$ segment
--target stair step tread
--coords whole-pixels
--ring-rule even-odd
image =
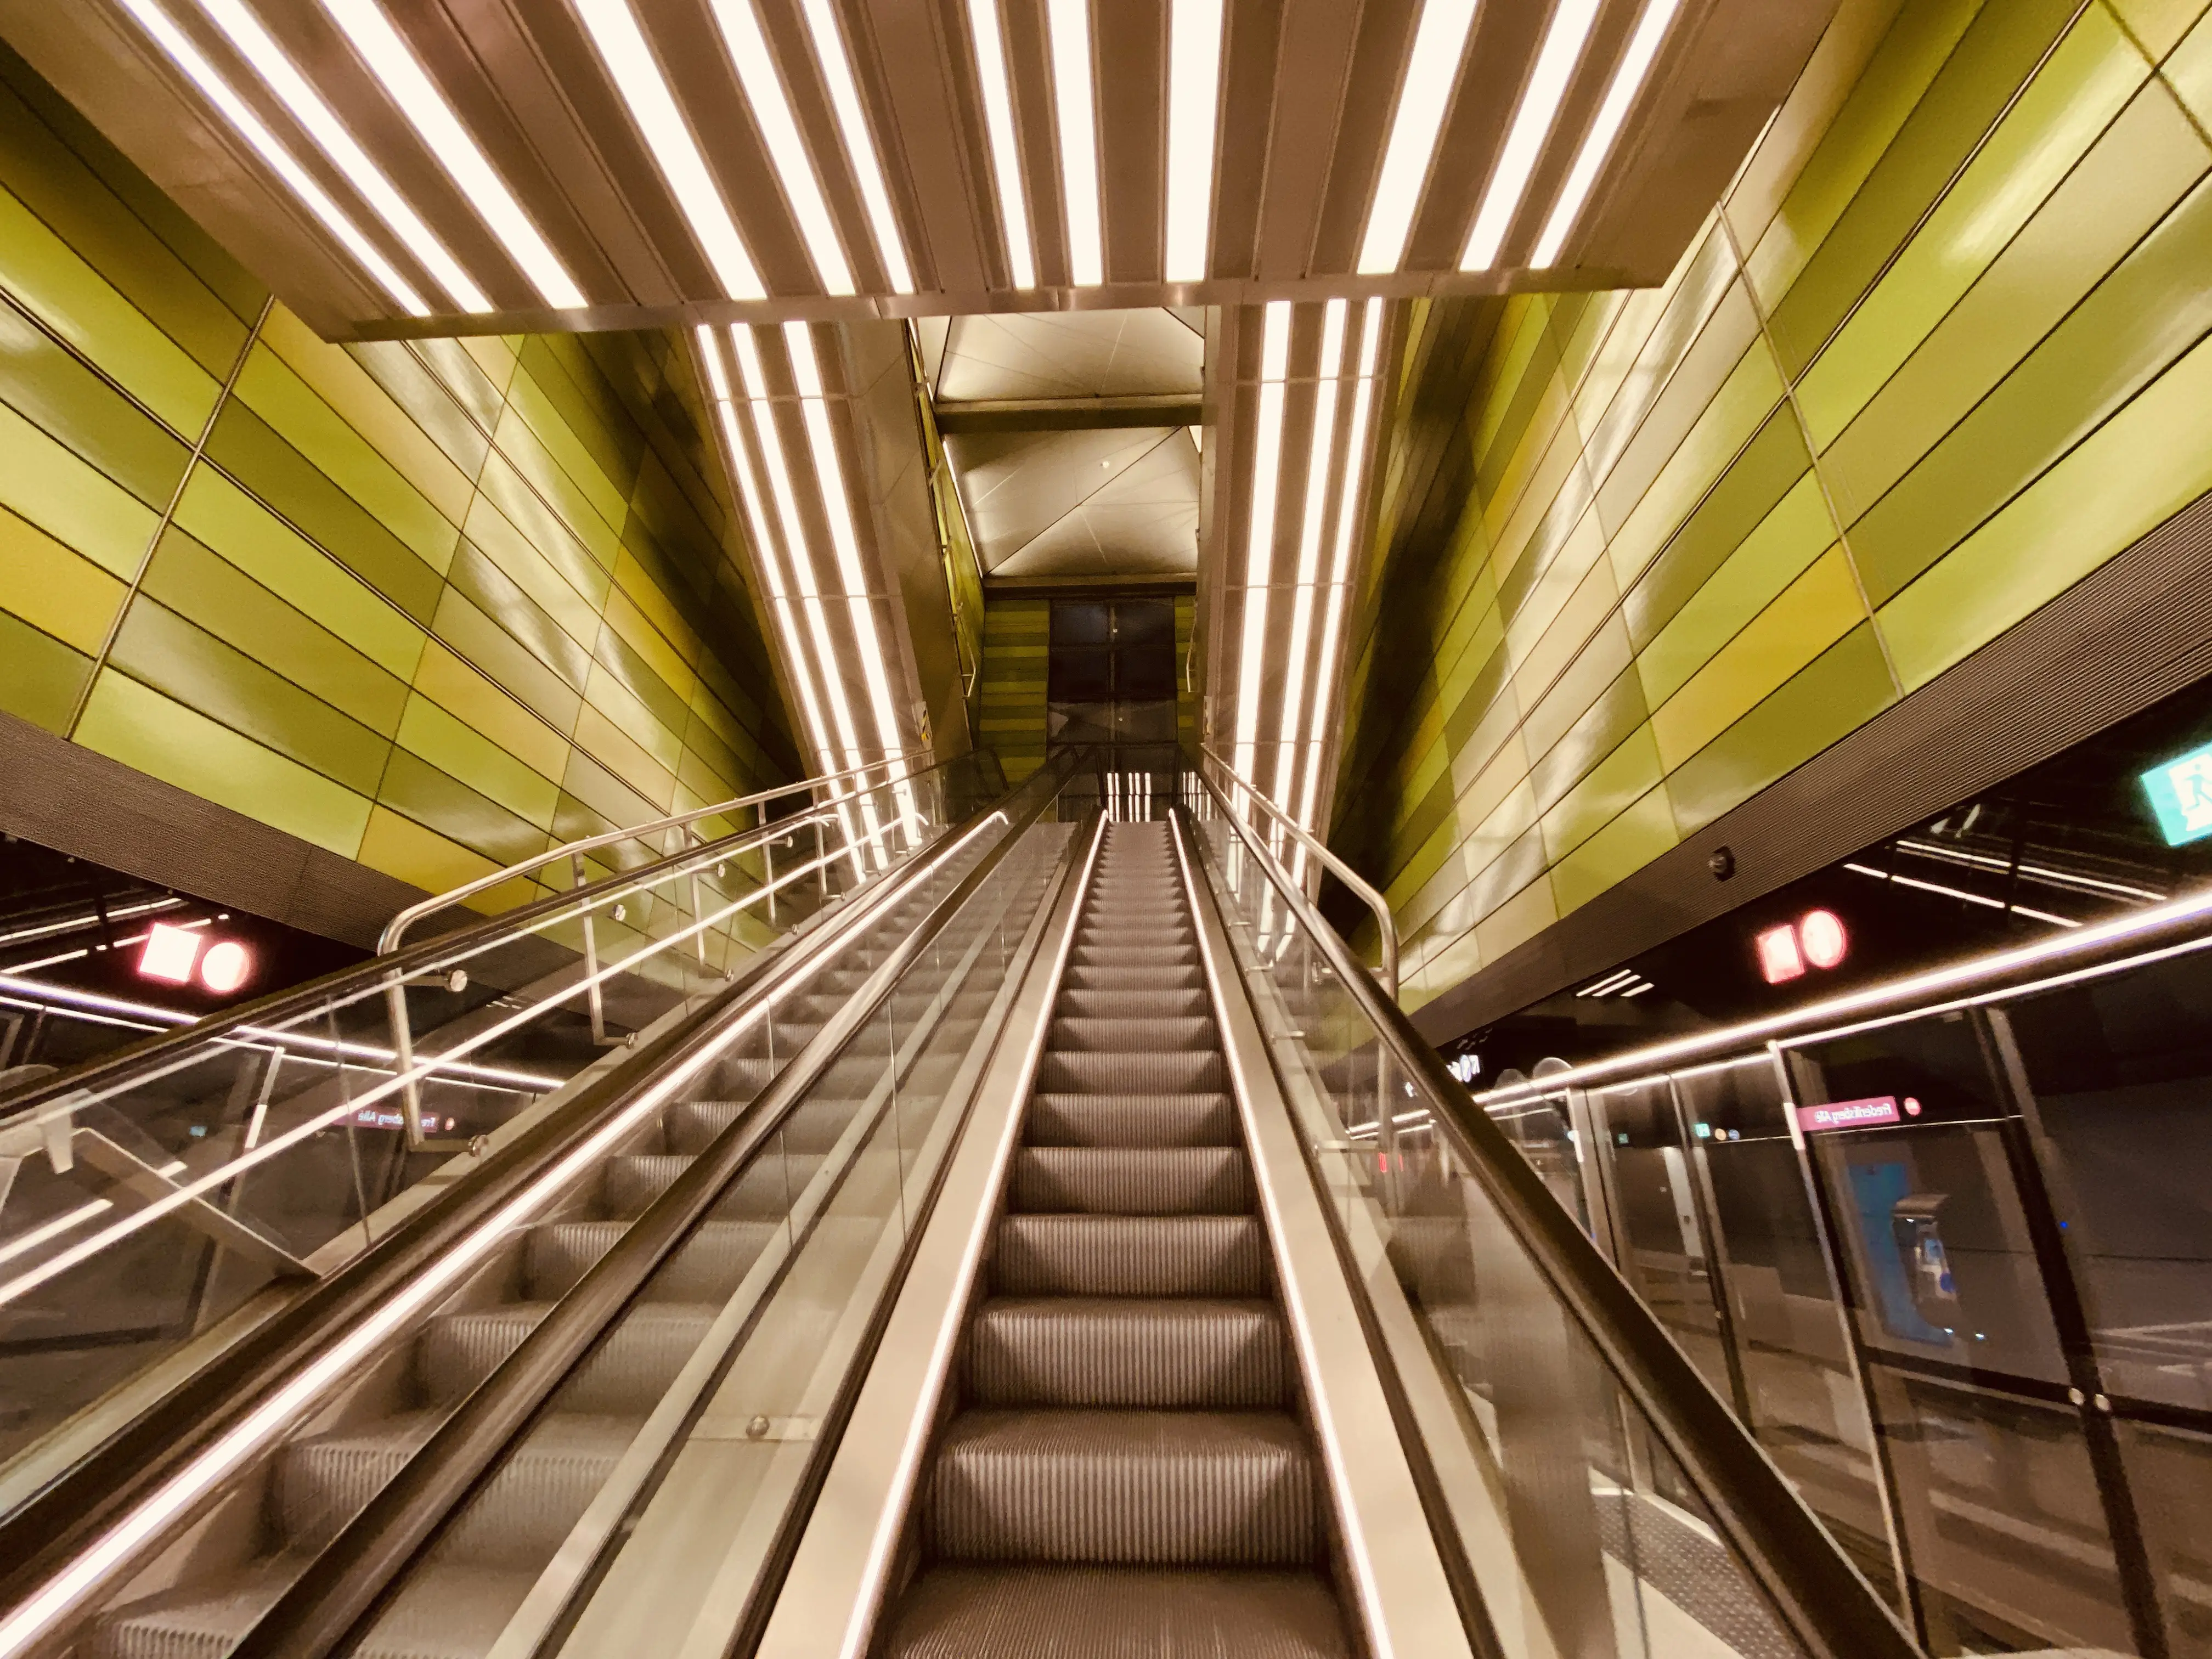
[[[1311,1452],[1296,1420],[1281,1412],[1054,1409],[968,1411],[948,1425],[930,1488],[927,1516],[932,1540],[939,1554],[957,1559],[1258,1565],[1310,1561],[1317,1557],[1319,1485]]]
[[[981,1307],[970,1331],[966,1361],[969,1397],[986,1407],[1030,1405],[1225,1408],[1278,1407],[1288,1401],[1292,1371],[1287,1334],[1274,1304],[1257,1298],[1066,1297],[991,1298]]]
[[[1117,1296],[1265,1296],[1272,1291],[1271,1262],[1265,1234],[1257,1217],[1248,1215],[1133,1216],[1008,1213],[998,1224],[992,1273],[996,1289],[1009,1294],[1071,1294]]]
[[[1025,1139],[1032,1146],[1163,1147],[1179,1146],[1242,1146],[1232,1097],[1218,1091],[1176,1093],[1040,1093],[1034,1096],[1024,1127]]]
[[[948,1563],[925,1567],[904,1595],[882,1652],[890,1659],[1352,1659],[1352,1648],[1328,1581],[1318,1573],[1257,1569],[1170,1570],[1124,1566],[970,1565]]]
[[[1026,1212],[1073,1212],[1126,1215],[1242,1214],[1252,1210],[1254,1194],[1249,1161],[1242,1147],[1023,1147],[1013,1165],[1010,1197],[1012,1209]]]

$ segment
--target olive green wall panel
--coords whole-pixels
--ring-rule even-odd
[[[337,347],[322,343],[258,287],[11,56],[0,48],[0,710],[392,878],[436,890],[575,836],[738,794],[796,775],[798,761],[685,351],[667,335],[554,336]]]
[[[980,681],[978,744],[997,752],[1010,782],[1019,782],[1034,772],[1045,760],[1050,600],[987,596],[983,620]]]
[[[1668,284],[1653,291],[1413,305],[1383,469],[1376,557],[1357,627],[1334,837],[1386,888],[1407,944],[1408,1001],[1431,999],[1626,878],[2022,620],[2212,487],[2212,17],[2200,0],[1847,0],[1797,88]]]

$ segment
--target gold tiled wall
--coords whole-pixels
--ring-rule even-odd
[[[1000,597],[986,599],[982,630],[978,744],[996,751],[1010,783],[1018,783],[1030,775],[1045,760],[1050,600]]]
[[[1464,302],[1484,314],[1416,307],[1401,408],[1435,404],[1421,343],[1471,319],[1490,332],[1472,381],[1454,386],[1471,488],[1455,526],[1417,531],[1402,429],[1386,477],[1378,571],[1355,645],[1352,725],[1339,786],[1336,839],[1384,881],[1407,944],[1409,1003],[1432,997],[1611,886],[1984,644],[2212,486],[2212,21],[2200,0],[1847,0],[1799,85],[1670,282],[1660,290]]]
[[[438,890],[565,839],[732,796],[793,775],[797,761],[752,603],[725,542],[732,532],[685,353],[665,335],[528,337],[336,348],[316,340],[11,56],[0,50],[0,708],[118,760],[392,876]]]

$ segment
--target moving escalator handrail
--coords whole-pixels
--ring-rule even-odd
[[[1251,799],[1370,908],[1377,923],[1380,959],[1376,973],[1391,1002],[1396,1003],[1399,993],[1399,943],[1394,917],[1383,895],[1274,802],[1239,774],[1213,748],[1200,744],[1201,757],[1211,761],[1231,780],[1240,795]]]
[[[1808,1653],[1820,1659],[1916,1659],[1920,1651],[1891,1611],[1845,1557],[1797,1492],[1628,1285],[1551,1194],[1532,1166],[1447,1069],[1442,1059],[1279,864],[1217,785],[1200,773],[1199,782],[1380,1036],[1393,1062],[1423,1087],[1435,1126],[1477,1180],[1549,1288],[1701,1496],[1729,1544]]]
[[[822,814],[808,813],[688,848],[651,863],[614,872],[588,885],[566,890],[369,960],[207,1016],[192,1024],[149,1036],[87,1062],[26,1083],[0,1100],[0,1127],[25,1119],[81,1092],[104,1097],[128,1085],[133,1078],[161,1071],[201,1044],[258,1029],[283,1027],[331,1002],[373,994],[395,980],[410,981],[431,965],[523,935],[571,911],[599,906],[654,879],[657,871],[683,860],[736,857],[763,842],[777,840]],[[835,817],[834,805],[821,812]]]
[[[260,1407],[301,1361],[401,1294],[504,1202],[507,1195],[554,1166],[621,1103],[634,1079],[671,1066],[704,1029],[753,1000],[773,996],[783,978],[805,970],[876,921],[998,806],[994,805],[939,832],[915,858],[879,873],[838,908],[815,915],[746,964],[715,1000],[634,1051],[621,1068],[591,1083],[507,1145],[492,1149],[457,1181],[386,1234],[124,1420],[0,1521],[0,1616],[26,1605],[74,1560],[81,1560],[138,1504]]]
[[[623,829],[573,841],[422,901],[398,912],[383,929],[375,954],[383,957],[398,950],[408,930],[418,921],[531,872],[613,845],[690,826],[706,819],[763,805],[784,797],[851,780],[877,770],[910,765],[930,750],[919,746],[885,758]],[[787,832],[795,823],[819,820],[820,811],[803,817],[758,823],[756,830]],[[677,859],[700,849],[696,845],[666,855]]]
[[[946,844],[931,868],[955,856],[995,818],[1005,820],[1004,834],[911,930],[743,1114],[725,1128],[436,1431],[402,1470],[348,1523],[234,1650],[230,1659],[321,1659],[368,1629],[387,1589],[464,1503],[497,1459],[726,1188],[772,1139],[922,954],[1010,854],[1083,763],[1079,751],[1065,751]],[[911,868],[908,891],[932,871]],[[1032,798],[1018,806],[1010,803],[1025,791]]]

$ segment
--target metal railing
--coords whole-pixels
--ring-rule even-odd
[[[801,793],[822,790],[879,771],[890,772],[890,783],[912,775],[915,761],[929,752],[918,747],[884,759],[566,843],[409,906],[392,917],[378,940],[379,956],[398,952],[410,927],[425,917],[459,906],[469,899],[565,861],[575,890],[592,884],[586,855],[611,847],[662,836],[687,838],[692,845],[660,848],[662,860],[682,858],[687,851],[707,854],[686,873],[690,906],[696,926],[695,951],[703,965],[708,949],[700,871],[757,849],[763,857],[763,885],[770,922],[775,920],[774,846],[810,824],[816,833],[816,868],[826,873],[826,823],[844,810],[835,799],[811,812],[769,822],[766,805]],[[420,1082],[414,1073],[414,1034],[406,1001],[407,974],[397,967],[386,975],[385,994],[395,1052],[403,1078],[402,1113],[411,1145],[426,1145]],[[604,977],[599,968],[598,928],[592,910],[580,915],[586,1007],[593,1043],[606,1044]],[[726,818],[750,808],[760,820],[751,837],[701,838],[695,826],[711,818]],[[855,797],[848,789],[841,799],[849,804]]]
[[[1393,916],[1384,896],[1339,856],[1237,772],[1214,749],[1200,744],[1200,756],[1219,769],[1239,794],[1256,803],[1279,826],[1367,906],[1377,923],[1380,958],[1376,973],[1394,1005],[1399,995],[1399,942]]]

